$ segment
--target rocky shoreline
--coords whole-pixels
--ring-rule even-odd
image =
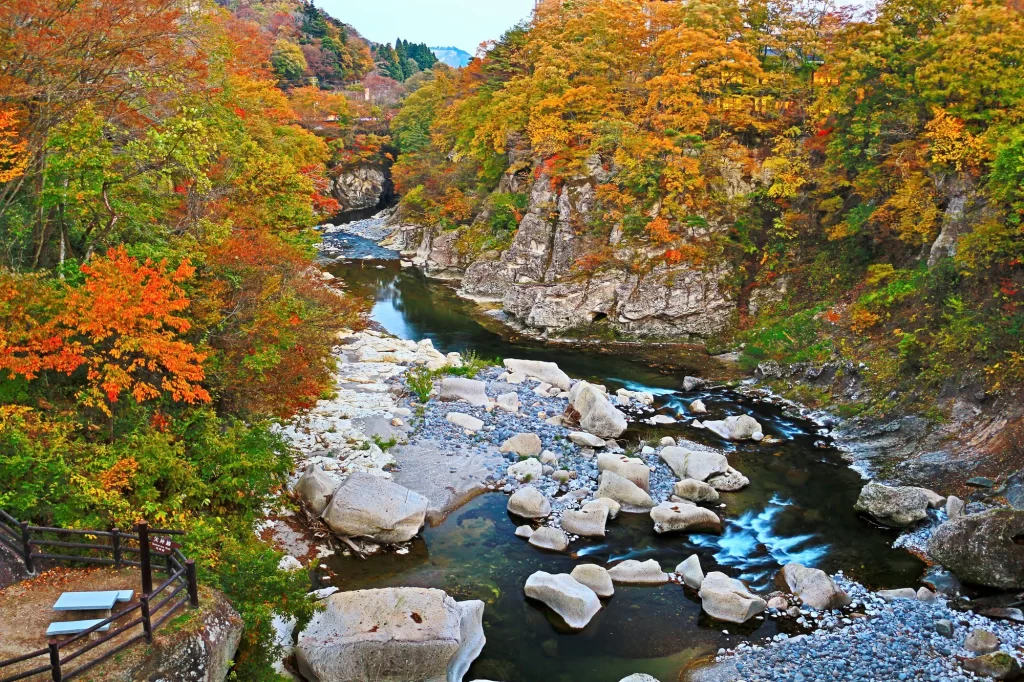
[[[611,396],[605,388],[568,378],[553,364],[510,360],[505,367],[465,367],[476,359],[436,351],[429,342],[393,340],[373,330],[339,337],[337,394],[281,430],[299,453],[294,481],[295,492],[337,532],[400,546],[426,523],[436,523],[478,493],[499,490],[509,496],[509,512],[521,522],[508,531],[546,551],[568,552],[578,537],[601,537],[619,513],[649,513],[657,532],[721,532],[717,510],[728,505],[728,491],[745,485],[745,476],[729,466],[727,454],[697,443],[666,438],[655,444],[619,442],[628,422],[656,422],[652,395],[622,390]],[[622,561],[609,568],[583,563],[571,574],[536,573],[524,586],[525,595],[549,605],[571,627],[583,628],[618,584],[662,584],[673,580],[697,591],[706,611],[724,624],[765,617],[789,619],[809,634],[721,651],[711,667],[691,674],[692,680],[787,680],[848,679],[975,680],[969,661],[987,656],[1012,673],[1024,639],[1024,625],[953,611],[944,597],[911,589],[912,600],[872,593],[839,574],[833,580],[821,572],[794,564],[785,569],[809,573],[805,582],[843,597],[836,608],[815,609],[799,580],[779,592],[759,596],[721,572],[704,575],[695,556],[667,573],[656,562]],[[897,653],[868,660],[863,670],[841,669],[840,660],[850,661],[843,644],[850,637],[895,645]],[[912,506],[923,500],[929,530],[908,534],[918,551],[926,552],[931,531],[949,516],[936,495],[911,493]],[[763,439],[758,423],[737,418],[698,424],[729,438]],[[398,500],[381,515],[367,504],[356,511],[362,530],[350,534],[352,519],[331,511],[342,497],[349,508],[361,497],[378,501],[392,495]],[[1003,654],[965,650],[966,637],[976,628],[994,635]],[[829,653],[830,674],[823,678],[812,652],[821,644]],[[398,523],[383,517],[400,507],[405,515]],[[984,505],[967,505],[968,515],[984,511]],[[354,488],[370,490],[370,494],[339,493]],[[805,416],[809,413],[794,403],[788,406]],[[893,512],[864,510],[882,517]],[[366,514],[381,518],[366,525]],[[952,623],[953,635],[946,635],[946,622]],[[779,400],[762,392],[761,400]]]

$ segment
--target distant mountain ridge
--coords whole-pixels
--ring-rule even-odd
[[[453,46],[449,47],[432,47],[430,48],[438,60],[454,68],[461,68],[467,66],[474,56],[463,50]]]

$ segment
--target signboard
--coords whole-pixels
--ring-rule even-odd
[[[179,549],[181,545],[165,537],[152,537],[149,543],[151,551],[159,555],[166,556],[170,555],[174,549]]]

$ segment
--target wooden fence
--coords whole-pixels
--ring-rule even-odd
[[[193,561],[185,557],[168,539],[184,534],[180,531],[150,529],[145,521],[137,524],[133,532],[125,532],[115,528],[109,531],[77,530],[34,526],[16,519],[0,509],[0,543],[20,557],[31,574],[44,562],[100,564],[116,567],[138,566],[142,576],[139,602],[117,612],[83,632],[62,641],[50,640],[47,647],[7,660],[0,660],[0,675],[4,675],[4,669],[31,661],[39,665],[10,676],[0,678],[0,682],[12,682],[47,673],[54,682],[73,680],[100,663],[142,640],[152,644],[153,633],[187,604],[194,608],[199,606],[195,566]],[[79,661],[80,657],[140,625],[142,630],[86,662]],[[165,571],[165,580],[153,589],[154,568]],[[113,628],[96,639],[90,636],[107,625]],[[154,566],[153,556],[165,558],[164,566]]]

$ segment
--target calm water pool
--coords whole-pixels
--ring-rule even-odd
[[[645,672],[664,682],[675,681],[688,661],[745,639],[772,636],[780,625],[769,619],[738,627],[709,622],[695,595],[674,584],[654,588],[617,586],[615,595],[582,633],[568,633],[543,607],[525,599],[521,588],[533,571],[568,572],[579,562],[608,563],[626,558],[655,559],[668,571],[692,553],[699,553],[704,570],[721,570],[767,590],[778,567],[793,560],[832,572],[840,570],[874,588],[914,585],[924,565],[907,552],[890,548],[896,534],[873,527],[852,511],[862,480],[844,465],[837,450],[815,447],[816,425],[786,416],[775,406],[750,402],[729,391],[714,390],[683,394],[679,388],[684,373],[666,374],[633,359],[589,349],[552,347],[526,340],[509,341],[480,322],[479,312],[447,287],[388,261],[362,261],[331,267],[357,294],[374,299],[373,318],[391,333],[409,339],[430,338],[442,352],[474,350],[486,357],[522,357],[555,361],[571,375],[599,380],[611,386],[646,387],[656,393],[659,412],[684,417],[688,403],[700,396],[716,419],[727,414],[751,413],[780,444],[771,446],[727,444],[708,433],[687,427],[633,428],[633,437],[678,434],[732,451],[730,463],[749,477],[752,485],[738,493],[723,493],[725,530],[722,536],[688,535],[657,536],[647,515],[623,515],[610,524],[605,540],[574,543],[572,556],[538,551],[513,535],[515,525],[506,513],[506,495],[490,494],[476,499],[436,528],[428,528],[405,555],[390,554],[366,560],[335,556],[327,564],[341,590],[403,585],[440,588],[460,599],[473,598],[485,601],[485,631],[488,643],[466,679],[487,679],[505,682],[616,682],[630,673]]]

